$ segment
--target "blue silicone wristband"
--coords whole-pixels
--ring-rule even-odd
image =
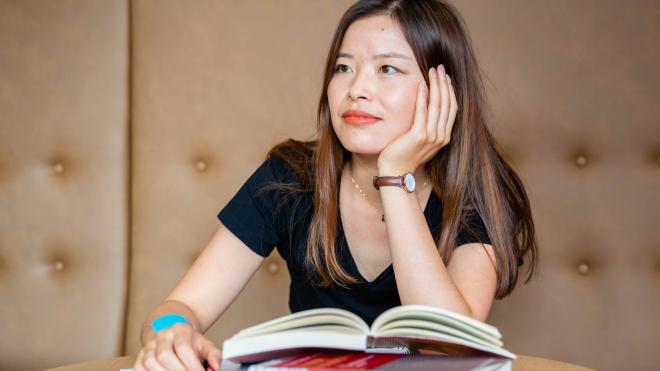
[[[182,323],[189,324],[188,320],[184,317],[180,315],[176,314],[168,314],[161,316],[157,317],[151,324],[152,329],[156,332],[162,331],[175,325],[175,324]]]

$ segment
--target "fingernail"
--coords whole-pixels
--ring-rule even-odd
[[[439,67],[440,74],[443,75],[445,72],[444,66],[441,64]]]
[[[434,67],[431,67],[430,71],[430,75],[432,76],[436,76],[435,75],[436,72]]]
[[[448,82],[451,83],[451,79],[449,75],[447,75]]]

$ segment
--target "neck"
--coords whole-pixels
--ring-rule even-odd
[[[349,161],[349,168],[350,174],[360,186],[365,193],[369,194],[371,190],[375,191],[374,194],[379,192],[372,185],[372,180],[373,176],[378,175],[378,167],[377,165],[378,155],[371,155],[351,154],[351,157]]]

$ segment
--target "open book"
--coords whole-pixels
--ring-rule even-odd
[[[336,349],[360,351],[371,353],[396,353],[413,354],[435,352],[450,355],[488,355],[515,359],[516,355],[504,349],[499,331],[493,326],[469,317],[451,311],[423,305],[405,305],[389,309],[377,317],[370,328],[365,321],[358,316],[346,310],[333,308],[320,308],[303,311],[280,317],[242,330],[223,342],[223,358],[237,363],[248,363],[281,357],[313,349]]]

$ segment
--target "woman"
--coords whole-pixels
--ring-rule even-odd
[[[344,308],[361,316],[368,323],[385,310],[401,304],[422,304],[444,308],[485,321],[493,300],[505,297],[514,289],[524,256],[531,255],[528,281],[537,263],[536,244],[530,206],[521,180],[499,155],[484,119],[485,98],[478,67],[460,16],[452,6],[437,0],[368,0],[356,2],[341,18],[328,54],[318,112],[317,139],[307,142],[288,140],[272,148],[262,164],[218,215],[221,223],[214,237],[166,300],[149,315],[142,328],[142,345],[135,364],[135,370],[203,370],[200,361],[206,359],[217,370],[221,360],[220,349],[202,335],[233,301],[262,262],[276,246],[288,265],[292,282],[289,302],[292,312],[323,306]]]

